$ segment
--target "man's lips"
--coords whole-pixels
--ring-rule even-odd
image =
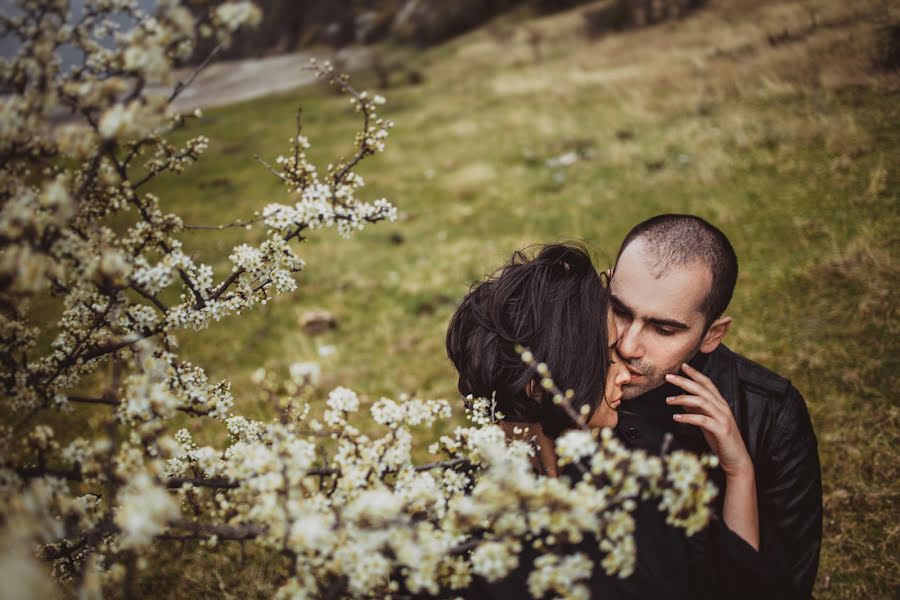
[[[630,373],[632,377],[639,377],[643,376],[643,373],[634,370],[626,365],[626,367]]]

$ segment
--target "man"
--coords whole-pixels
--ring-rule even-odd
[[[689,410],[670,404],[671,398],[693,393],[677,375],[686,362],[710,378],[729,405],[755,468],[759,514],[760,552],[783,563],[792,578],[793,597],[810,598],[817,570],[822,531],[821,477],[816,439],[803,397],[789,381],[735,353],[721,343],[733,320],[725,315],[737,278],[737,258],[725,234],[699,217],[688,215],[659,215],[635,226],[622,243],[610,281],[610,299],[620,338],[616,348],[631,372],[631,381],[625,385],[617,430],[629,445],[658,453],[670,433],[670,448],[683,448],[701,452],[711,451],[698,428],[677,421]]]
[[[586,250],[574,244],[547,244],[532,256],[520,251],[492,277],[473,286],[455,311],[447,330],[446,350],[459,375],[458,386],[461,395],[492,398],[498,411],[515,420],[501,422],[508,436],[526,440],[534,436],[539,447],[533,465],[546,475],[580,479],[579,468],[567,464],[558,469],[552,438],[575,424],[536,383],[534,371],[523,362],[515,344],[524,344],[548,365],[554,376],[572,390],[571,408],[587,407],[588,426],[613,427],[622,385],[630,379],[626,367],[613,351],[619,337],[606,310],[596,309],[607,304],[608,294]],[[739,471],[741,476],[729,478],[722,522],[713,522],[704,535],[686,539],[682,530],[669,526],[656,501],[640,501],[635,508],[637,562],[634,573],[626,579],[608,575],[602,567],[606,553],[591,534],[578,541],[565,539],[554,549],[564,554],[581,553],[594,561],[588,585],[592,598],[631,600],[777,599],[784,587],[780,568],[772,568],[752,549],[758,546],[756,491],[748,491],[743,484],[754,486],[751,461],[724,400],[719,399],[716,416],[726,416],[730,426],[725,436],[713,436],[725,471]],[[529,598],[528,578],[541,551],[525,543],[516,569],[501,581],[490,582],[476,576],[466,595],[470,598]],[[739,461],[729,460],[738,446]]]

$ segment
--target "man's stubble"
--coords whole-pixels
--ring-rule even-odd
[[[680,360],[671,365],[660,368],[644,363],[640,359],[624,360],[625,364],[634,372],[642,374],[641,381],[623,384],[622,389],[623,393],[622,400],[626,401],[640,396],[659,387],[666,382],[665,376],[670,373],[678,373],[682,364],[691,360],[696,356],[702,343],[703,336],[701,336],[696,345]]]

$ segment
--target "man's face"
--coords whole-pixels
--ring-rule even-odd
[[[664,383],[666,374],[678,372],[681,364],[691,359],[699,349],[706,330],[705,316],[701,311],[701,304],[711,286],[711,274],[705,265],[671,266],[661,275],[652,255],[644,251],[644,240],[639,238],[631,242],[621,254],[610,282],[611,307],[619,335],[618,352],[631,372],[631,381],[623,386],[623,399],[632,399]]]

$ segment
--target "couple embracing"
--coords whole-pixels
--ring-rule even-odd
[[[822,532],[821,476],[815,436],[803,397],[788,380],[731,351],[722,342],[733,320],[725,314],[737,280],[738,260],[726,235],[696,215],[659,215],[637,225],[626,235],[610,272],[597,273],[586,250],[576,244],[548,244],[530,256],[520,251],[494,276],[472,287],[452,318],[447,335],[447,351],[459,374],[459,391],[465,396],[494,397],[508,435],[515,436],[525,428],[535,445],[534,467],[548,476],[560,476],[552,441],[574,423],[553,405],[529,367],[521,361],[516,345],[526,346],[549,367],[555,380],[575,392],[571,404],[588,417],[590,427],[611,427],[627,446],[653,453],[678,449],[718,455],[720,467],[711,474],[719,489],[713,520],[704,532],[689,539],[668,524],[654,506],[639,507],[636,516],[637,568],[632,576],[621,581],[597,572],[590,583],[594,598],[810,598],[816,576]],[[527,555],[517,571],[500,583],[477,585],[476,597],[526,597]]]

